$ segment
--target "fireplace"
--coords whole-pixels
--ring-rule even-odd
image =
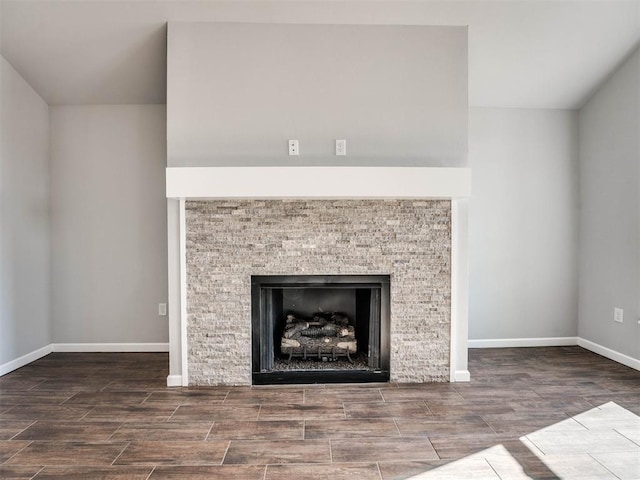
[[[268,361],[254,366],[252,280],[256,277],[295,275],[304,276],[344,275],[366,277],[384,274],[389,276],[388,363],[381,353],[379,368],[367,367],[371,372],[388,371],[388,380],[399,383],[468,381],[467,353],[467,200],[470,184],[469,169],[401,167],[284,167],[228,168],[168,168],[167,177],[170,281],[169,285],[170,363],[169,385],[253,385],[253,373],[268,373]],[[343,312],[344,306],[312,305],[306,312],[292,312],[305,320],[317,313],[348,313],[359,325],[360,313]],[[289,355],[283,357],[281,333],[271,335],[275,350],[271,370],[283,369],[278,362],[287,362]],[[369,351],[369,338],[352,325],[357,352]],[[331,370],[335,365],[332,351],[321,350],[319,364]],[[264,178],[285,177],[289,179],[285,190]],[[336,350],[337,361],[345,362],[343,352]],[[386,330],[381,324],[381,349]],[[340,320],[337,316],[329,328],[334,328]],[[335,293],[343,288],[331,286]],[[316,329],[326,325],[308,325]]]
[[[252,316],[252,380],[254,384],[301,383],[389,382],[390,340],[390,277],[386,275],[273,275],[269,276],[251,276]]]

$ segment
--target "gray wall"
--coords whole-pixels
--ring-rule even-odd
[[[469,339],[535,338],[576,336],[578,327],[577,293],[578,199],[577,168],[577,119],[574,111],[472,108],[470,112],[469,139],[469,155],[473,176],[473,189],[470,204],[469,246],[470,268]]]
[[[0,57],[0,270],[0,365],[51,344],[50,300],[49,187],[49,109],[45,102],[22,78],[4,58]]]
[[[580,218],[580,337],[640,360],[640,329],[638,324],[640,293],[640,50],[636,51],[624,65],[608,79],[579,112],[580,190],[581,211]],[[624,308],[624,323],[620,324],[613,321],[614,307]]]
[[[126,342],[130,343],[168,342],[168,317],[158,317],[158,302],[167,302],[167,259],[166,200],[164,196],[164,169],[166,165],[166,147],[165,106],[68,106],[51,108],[51,163],[52,242],[53,306],[54,343]]]
[[[168,166],[326,164],[408,164],[466,166],[468,101],[467,96],[467,27],[392,26],[386,25],[317,25],[182,23],[168,24]],[[334,157],[334,139],[347,139],[347,157]],[[300,156],[291,158],[287,154],[287,139],[300,140]]]

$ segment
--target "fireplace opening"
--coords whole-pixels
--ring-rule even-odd
[[[390,312],[388,275],[358,275],[298,276],[252,276],[252,371],[254,384],[362,382],[389,382],[389,330]]]

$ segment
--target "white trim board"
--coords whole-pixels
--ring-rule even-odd
[[[169,352],[169,343],[57,343],[52,343],[13,360],[0,365],[0,376],[7,374],[41,358],[53,352],[84,352],[88,353],[103,352]]]
[[[53,352],[84,352],[88,353],[103,352],[169,352],[169,343],[55,343],[51,345]]]
[[[569,346],[579,346],[600,355],[636,370],[640,370],[640,360],[626,355],[580,337],[548,337],[544,338],[522,338],[500,339],[484,339],[468,340],[468,348],[498,348],[521,347]]]
[[[557,346],[573,346],[577,345],[577,337],[547,337],[543,338],[518,338],[496,339],[468,339],[468,348],[498,348],[521,347],[534,347]]]
[[[20,368],[49,354],[52,353],[52,345],[50,344],[17,358],[13,360],[0,365],[0,376],[4,375]]]
[[[469,198],[471,191],[471,168],[427,167],[330,167],[299,166],[295,167],[170,167],[166,169],[166,198],[253,198],[257,199],[272,198],[328,198],[335,199],[358,198]],[[266,178],[278,178],[278,182],[263,181]],[[281,188],[283,184],[287,185],[286,189]]]
[[[180,375],[168,375],[167,378],[167,387],[181,387],[182,385],[182,376]]]
[[[580,337],[577,337],[577,345],[588,350],[629,367],[640,371],[640,360],[618,352],[603,346]]]

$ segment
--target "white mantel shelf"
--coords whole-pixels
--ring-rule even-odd
[[[359,167],[313,166],[253,167],[170,167],[166,169],[166,198],[190,198],[195,199],[218,198],[250,198],[255,199],[282,198],[321,198],[342,199],[365,198],[377,199],[392,198],[396,199],[429,198],[468,198],[471,193],[471,168],[419,167]]]

